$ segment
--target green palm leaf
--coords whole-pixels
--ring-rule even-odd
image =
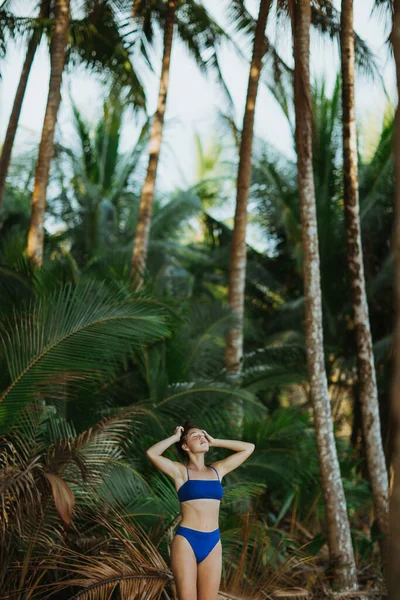
[[[166,311],[156,302],[148,298],[132,295],[122,289],[114,293],[104,286],[91,283],[74,289],[68,286],[49,297],[44,297],[31,304],[26,312],[5,320],[2,325],[3,357],[2,372],[8,377],[8,382],[0,397],[0,423],[3,431],[7,429],[29,403],[40,398],[68,398],[75,386],[84,387],[87,379],[95,378],[115,368],[116,363],[134,348],[161,339],[169,333]]]

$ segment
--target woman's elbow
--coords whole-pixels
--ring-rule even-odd
[[[146,450],[146,452],[145,453],[147,458],[151,461],[152,461],[153,455],[151,451],[152,450]]]

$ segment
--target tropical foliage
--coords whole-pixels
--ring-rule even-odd
[[[165,2],[126,2],[85,2],[85,11],[100,19],[89,28],[73,2],[67,49],[67,67],[72,76],[78,60],[98,70],[110,60],[106,92],[100,114],[88,119],[76,97],[73,101],[74,136],[56,135],[50,171],[44,227],[43,265],[38,269],[26,252],[37,149],[13,153],[0,218],[0,515],[1,544],[0,597],[22,599],[174,597],[174,584],[169,565],[169,546],[181,513],[173,482],[146,460],[145,450],[188,418],[219,438],[252,440],[257,449],[242,467],[224,477],[225,493],[219,516],[224,553],[220,598],[313,597],[329,597],[333,572],[307,360],[301,212],[296,163],[296,115],[291,71],[267,38],[260,84],[273,94],[293,134],[293,152],[284,154],[254,134],[253,159],[248,198],[248,229],[257,228],[269,249],[257,252],[247,235],[243,323],[228,304],[229,274],[234,226],[222,209],[234,200],[241,134],[230,113],[220,117],[208,147],[200,134],[193,140],[197,151],[197,175],[188,187],[167,193],[155,190],[144,278],[139,290],[132,282],[131,260],[147,163],[151,120],[139,112],[146,104],[137,63],[144,72],[154,60],[152,44],[165,25]],[[311,85],[313,174],[318,225],[325,365],[336,445],[360,587],[384,590],[382,564],[379,552],[379,529],[374,521],[361,416],[356,343],[345,246],[346,232],[343,197],[341,81],[339,75],[332,90],[322,78]],[[392,360],[393,258],[389,242],[393,218],[394,171],[392,158],[394,114],[389,106],[372,151],[364,151],[359,134],[359,193],[361,232],[384,449],[388,468],[393,462],[393,432],[390,425],[389,397]],[[217,44],[227,36],[196,1],[177,2],[176,29],[201,68],[221,74]],[[227,332],[243,327],[243,358],[239,379],[229,379],[225,356]],[[336,37],[340,31],[338,13],[326,2],[313,2],[312,23]],[[254,36],[255,24],[243,1],[234,1],[229,14],[241,36]],[[43,23],[38,18],[21,23],[10,1],[2,17],[12,24],[6,36],[32,32]],[[367,71],[375,68],[367,46],[356,37],[357,60]],[[127,148],[123,126],[135,114],[138,132]],[[274,19],[288,21],[291,2],[278,2]],[[227,455],[227,450],[210,448],[207,463]],[[112,33],[103,47],[104,27]],[[178,461],[174,448],[164,454]],[[53,20],[46,31],[51,40]]]

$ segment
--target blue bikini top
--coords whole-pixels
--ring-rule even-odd
[[[214,467],[210,467],[216,472],[219,480],[206,480],[190,479],[189,476],[188,467],[186,467],[188,479],[179,489],[177,492],[180,503],[190,500],[207,498],[221,500],[224,493],[223,487],[220,481],[218,473]]]

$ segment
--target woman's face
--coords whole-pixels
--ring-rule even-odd
[[[201,452],[206,452],[210,449],[206,437],[201,429],[193,428],[188,430],[184,444],[181,446],[187,446],[187,449],[194,453]]]

